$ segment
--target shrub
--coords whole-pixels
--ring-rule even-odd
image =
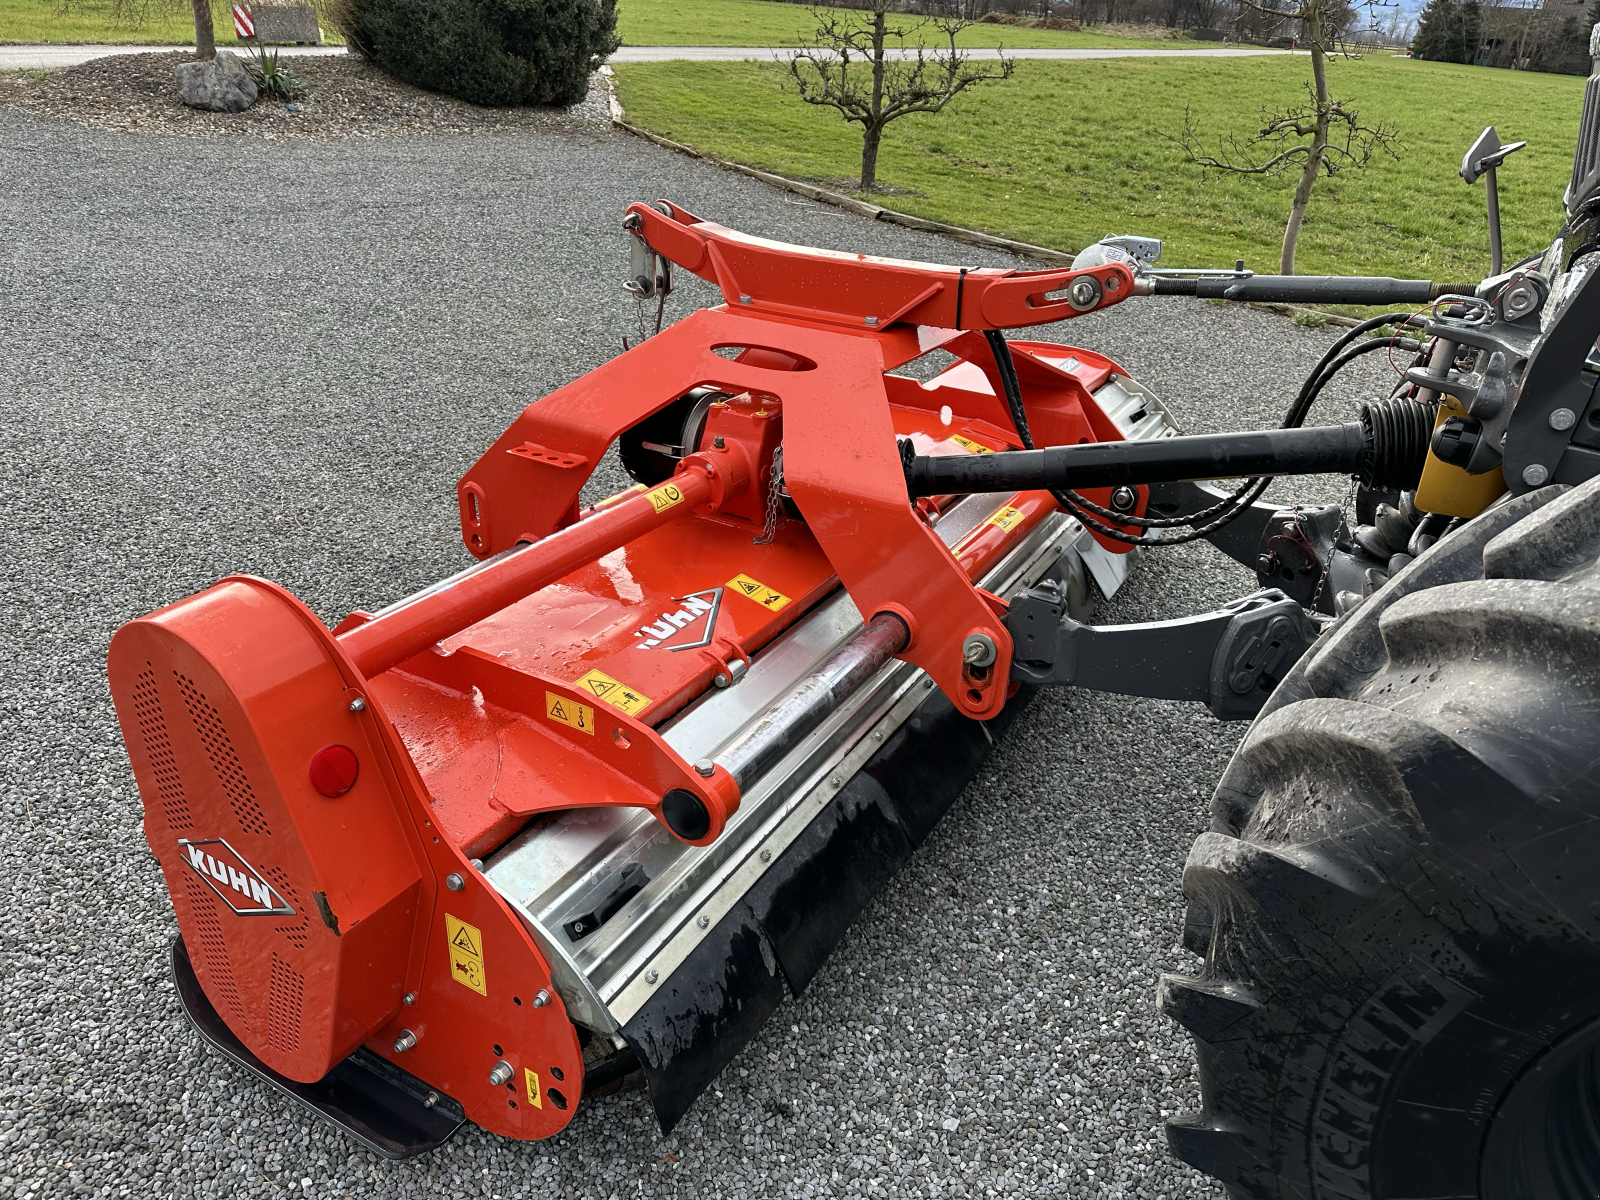
[[[350,45],[407,82],[481,105],[572,104],[585,98],[590,75],[617,46],[615,0],[340,0],[335,19]]]

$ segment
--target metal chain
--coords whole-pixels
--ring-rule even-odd
[[[781,490],[782,486],[782,447],[778,446],[774,453],[769,473],[765,507],[763,532],[757,537],[752,539],[752,544],[761,545],[771,544],[775,538],[777,524],[782,506]]]

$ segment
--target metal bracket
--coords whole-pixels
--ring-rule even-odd
[[[1005,621],[1016,646],[1011,678],[1024,683],[1074,686],[1121,694],[1203,702],[1219,720],[1253,718],[1279,682],[1320,633],[1320,624],[1280,590],[1268,588],[1237,600],[1215,611],[1170,621],[1112,626],[1086,626],[1065,615],[1065,596],[1059,584],[1047,580],[1019,594],[1011,604]]]

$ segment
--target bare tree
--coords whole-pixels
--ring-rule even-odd
[[[997,71],[972,67],[967,55],[956,47],[956,35],[970,23],[961,19],[944,17],[889,24],[890,0],[872,0],[864,10],[811,9],[818,25],[814,39],[786,57],[787,66],[802,101],[835,109],[846,122],[859,124],[864,132],[859,189],[869,192],[877,188],[877,159],[885,127],[891,122],[914,113],[937,114],[959,93],[982,81],[1009,78],[1014,72],[1014,60],[1000,56]],[[930,48],[918,36],[911,43],[906,40],[929,26],[939,31],[945,44]]]
[[[1318,174],[1331,176],[1347,168],[1363,169],[1379,150],[1398,159],[1399,138],[1393,126],[1363,124],[1349,100],[1335,100],[1329,96],[1326,59],[1330,49],[1338,50],[1339,35],[1354,14],[1344,0],[1290,0],[1291,6],[1271,7],[1271,0],[1239,0],[1241,6],[1264,15],[1300,23],[1302,39],[1311,57],[1312,83],[1306,87],[1310,102],[1284,111],[1265,111],[1266,122],[1251,139],[1223,138],[1209,152],[1186,110],[1183,134],[1174,139],[1190,159],[1208,172],[1276,177],[1298,167],[1299,174],[1282,243],[1280,273],[1293,275],[1297,242]],[[1361,6],[1369,11],[1379,6],[1370,0]]]
[[[187,8],[192,10],[195,26],[197,58],[202,60],[215,58],[215,38],[210,0],[111,0],[110,10],[113,21],[134,28],[140,28],[151,16],[153,12]],[[61,0],[60,12],[84,11],[93,7],[92,0]]]

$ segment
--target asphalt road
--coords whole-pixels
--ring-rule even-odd
[[[55,45],[0,45],[0,70],[25,69],[56,69],[112,55],[147,52],[193,51],[193,47],[163,46]],[[1139,48],[1041,48],[1005,49],[1005,57],[1065,60],[1134,57],[1234,57],[1285,54],[1292,51],[1260,47],[1232,48],[1143,49]],[[677,60],[708,61],[741,61],[749,59],[780,59],[787,51],[768,47],[688,46],[624,46],[606,60],[611,63],[659,62]],[[284,56],[344,54],[343,47],[286,46],[277,48]],[[996,59],[1002,53],[991,48],[968,49],[968,56],[975,59]],[[888,57],[898,59],[914,57],[914,52],[891,49]]]
[[[1187,1042],[1152,1004],[1158,972],[1196,966],[1180,948],[1180,865],[1204,819],[1209,788],[1243,730],[1192,708],[1073,691],[1044,696],[1030,709],[914,860],[860,919],[806,994],[787,1004],[670,1137],[661,1137],[640,1094],[598,1100],[549,1143],[513,1144],[468,1128],[440,1153],[397,1165],[365,1152],[206,1051],[179,1011],[165,965],[174,925],[103,681],[105,646],[117,625],[240,570],[284,583],[327,619],[385,603],[462,566],[452,482],[524,404],[608,358],[634,320],[618,286],[626,259],[616,220],[628,200],[665,196],[741,230],[820,245],[975,265],[1002,260],[956,244],[819,207],[610,130],[593,106],[550,133],[331,143],[113,135],[0,111],[0,527],[3,531],[0,894],[0,1196],[428,1197],[1221,1196],[1165,1152],[1161,1118],[1198,1102]],[[1176,300],[1140,300],[1052,333],[1118,356],[1199,431],[1271,422],[1331,336],[1272,316]],[[1254,586],[1247,574],[1206,545],[1150,554],[1106,617],[1145,620],[1203,609]],[[706,287],[684,288],[677,307],[709,302]]]

